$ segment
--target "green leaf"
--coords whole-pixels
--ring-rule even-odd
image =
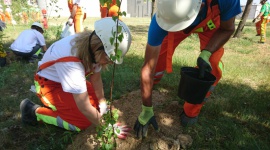
[[[114,41],[114,37],[110,37],[110,44],[113,45]]]
[[[103,0],[98,0],[100,1],[100,5],[102,5],[102,7],[105,3],[105,1]]]
[[[119,135],[120,133],[120,129],[117,128],[116,131]]]
[[[118,39],[120,43],[121,43],[124,37],[123,33],[122,32],[119,36],[118,34]]]
[[[110,58],[111,60],[115,61],[116,60],[116,56],[113,56],[111,53]]]
[[[120,115],[116,112],[117,113],[113,113],[113,118],[116,120],[118,120],[119,116]],[[116,111],[117,111],[117,110],[116,109]]]
[[[120,6],[121,4],[120,0],[116,0],[117,6]]]
[[[122,12],[118,12],[118,15],[121,16],[122,16]]]
[[[117,48],[118,50],[119,43],[115,43],[114,45],[116,50]]]
[[[113,145],[111,144],[105,144],[105,149],[108,150],[112,150],[113,149]]]
[[[118,16],[112,16],[112,18],[116,23],[116,21],[118,18]]]
[[[117,30],[118,34],[122,32],[122,26],[116,26],[118,27]]]
[[[126,12],[124,11],[121,13],[125,16],[126,16]]]

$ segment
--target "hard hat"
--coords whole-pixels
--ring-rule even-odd
[[[199,12],[201,7],[202,1],[203,0],[158,0],[157,3],[157,8],[156,19],[159,26],[163,29],[167,31],[178,31],[182,30],[186,28],[193,23]]]
[[[43,29],[42,25],[38,22],[34,22],[31,26],[35,26],[40,27],[43,31]]]
[[[114,56],[115,56],[115,47],[116,39],[112,45],[111,46],[110,40],[116,32],[117,26],[117,21],[118,23],[118,27],[120,27],[122,28],[123,38],[121,42],[118,39],[117,41],[118,45],[118,49],[121,50],[122,54],[119,59],[113,60],[116,64],[120,64],[123,62],[123,58],[126,54],[128,51],[131,44],[131,34],[129,29],[125,23],[119,20],[115,20],[115,21],[110,17],[105,17],[107,18],[103,18],[95,22],[94,27],[96,34],[99,37],[103,44],[105,52],[112,60],[111,55]],[[119,32],[118,36],[120,34]]]

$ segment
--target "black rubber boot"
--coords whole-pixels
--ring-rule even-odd
[[[40,105],[38,105],[32,102],[27,98],[22,101],[21,101],[20,105],[21,117],[23,123],[26,124],[33,125],[33,126],[38,124],[36,116],[35,111],[39,106],[40,108]]]
[[[182,125],[184,127],[190,126],[195,124],[195,122],[196,124],[198,120],[198,116],[194,117],[189,117],[185,114],[184,110],[180,115],[181,126]]]

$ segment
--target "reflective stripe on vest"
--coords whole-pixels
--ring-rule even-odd
[[[62,119],[61,117],[57,116],[57,118],[50,116],[40,114],[36,113],[37,119],[38,121],[42,120],[47,123],[50,124],[63,128],[67,130],[75,131],[79,131],[77,132],[81,131],[80,128],[77,127],[71,124],[70,124]]]

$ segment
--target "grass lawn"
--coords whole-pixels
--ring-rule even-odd
[[[190,135],[193,139],[193,145],[188,149],[224,149],[235,150],[239,149],[248,150],[263,150],[270,149],[270,83],[270,31],[267,32],[267,40],[265,44],[258,44],[259,38],[256,33],[254,24],[249,21],[244,29],[240,38],[232,38],[225,46],[225,53],[222,59],[225,66],[225,70],[222,78],[210,98],[201,111],[198,124],[193,127],[183,129],[183,132]],[[55,150],[64,149],[73,141],[77,133],[67,131],[50,125],[42,124],[35,127],[21,125],[19,105],[24,98],[29,98],[36,103],[41,104],[40,100],[34,94],[29,91],[31,85],[33,85],[33,76],[37,66],[37,62],[33,64],[22,61],[14,61],[7,66],[0,69],[0,135],[0,149],[35,149],[44,150],[51,149]],[[116,67],[113,96],[113,99],[117,99],[121,96],[140,88],[140,68],[143,63],[144,52],[147,39],[147,34],[150,18],[123,18],[123,20],[129,27],[132,33],[133,39],[130,50],[124,60],[123,64]],[[177,93],[180,76],[180,68],[184,66],[195,66],[197,58],[199,54],[199,42],[196,35],[192,35],[180,44],[176,50],[173,59],[173,73],[165,75],[160,83],[154,87],[158,91],[168,93],[168,99],[173,99],[178,100],[181,105],[184,101],[177,97]],[[49,46],[58,39],[61,29],[65,19],[51,19],[49,22],[49,28],[45,34],[47,45]],[[5,31],[4,47],[7,49],[21,31],[30,28],[30,25],[18,25],[14,26],[9,26]],[[102,73],[104,84],[106,97],[109,98],[110,90],[110,85],[113,69],[109,67],[109,70]],[[88,29],[93,30],[94,21],[99,18],[87,18],[84,24]]]

